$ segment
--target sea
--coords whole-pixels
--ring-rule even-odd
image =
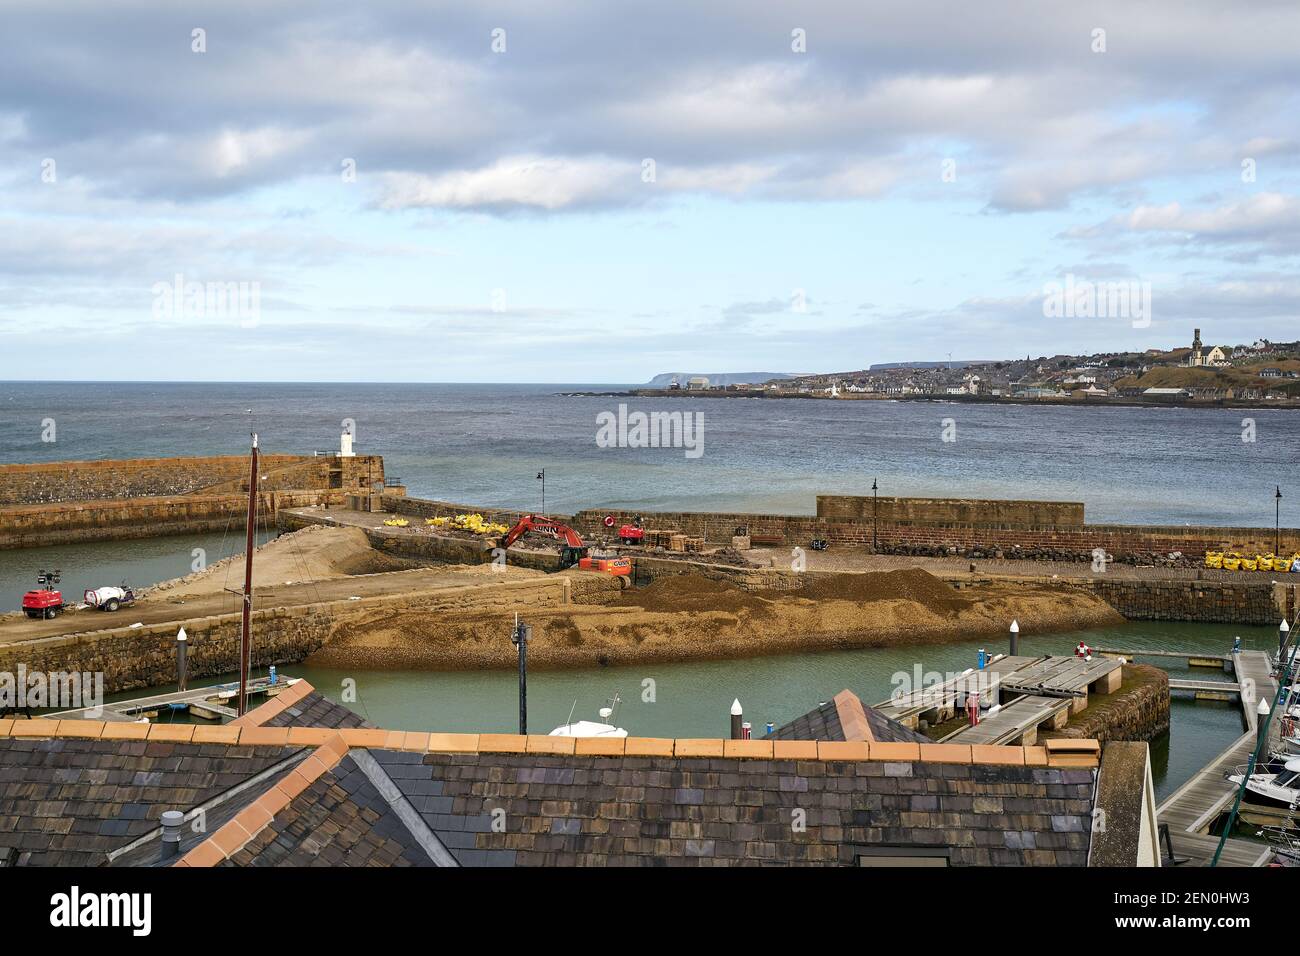
[[[1282,526],[1300,525],[1300,487],[1288,487],[1300,448],[1300,415],[1291,410],[964,404],[939,402],[682,397],[640,398],[578,392],[617,392],[630,386],[590,384],[352,384],[0,383],[0,462],[243,454],[255,430],[265,452],[337,451],[343,428],[354,431],[356,452],[384,455],[388,475],[404,480],[410,494],[495,507],[541,509],[545,470],[545,510],[563,513],[602,507],[812,514],[817,494],[869,494],[874,480],[881,495],[1051,499],[1085,502],[1088,522],[1273,526],[1279,485]],[[701,454],[682,447],[609,447],[598,439],[601,416],[617,415],[622,404],[628,413],[680,412],[703,424]]]

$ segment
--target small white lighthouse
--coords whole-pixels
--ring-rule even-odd
[[[356,457],[353,448],[353,435],[347,431],[341,432],[339,457]]]

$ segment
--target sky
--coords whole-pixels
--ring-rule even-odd
[[[1300,53],[1300,5],[1287,2],[936,2],[486,3],[180,2],[2,0],[0,42],[0,379],[641,383],[658,372],[830,372],[904,360],[985,359],[1189,345],[1194,326],[1214,345],[1300,337]],[[1049,314],[1044,297],[1066,281],[1148,289],[1150,316]]]

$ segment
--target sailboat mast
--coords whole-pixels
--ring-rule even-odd
[[[243,592],[243,601],[238,702],[237,714],[242,717],[247,711],[247,685],[250,666],[251,648],[251,635],[250,628],[253,582],[253,558],[258,496],[258,434],[252,433],[247,521],[245,576]]]

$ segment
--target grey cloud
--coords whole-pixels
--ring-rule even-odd
[[[1207,0],[1176,5],[1109,3],[1045,13],[1027,0],[975,13],[965,4],[935,0],[870,14],[846,0],[789,9],[777,5],[665,3],[635,13],[594,2],[429,9],[415,5],[226,4],[219,7],[165,7],[128,0],[109,6],[87,0],[63,6],[59,18],[35,2],[9,4],[0,49],[0,114],[8,118],[0,162],[9,165],[48,155],[104,193],[190,202],[308,177],[337,177],[341,159],[353,157],[374,201],[394,207],[561,210],[642,204],[672,190],[796,199],[878,195],[931,175],[938,142],[956,142],[1003,171],[985,187],[990,210],[1059,209],[1080,194],[1121,189],[1185,168],[1207,150],[1239,153],[1245,143],[1279,162],[1295,162],[1275,90],[1298,79],[1290,38],[1300,32],[1300,9],[1267,3],[1249,17]],[[1193,104],[1196,122],[1120,120],[1107,111],[1163,113],[1171,101]],[[508,157],[531,157],[544,165],[531,190],[498,167]],[[599,173],[593,189],[545,185],[568,169]],[[658,194],[630,175],[649,156],[663,171]],[[1089,51],[1090,30],[1099,23],[1108,29],[1108,53]],[[197,24],[207,29],[208,53],[190,53],[189,32]],[[507,29],[507,53],[489,52],[490,30]],[[807,30],[808,53],[791,53],[790,30]]]

